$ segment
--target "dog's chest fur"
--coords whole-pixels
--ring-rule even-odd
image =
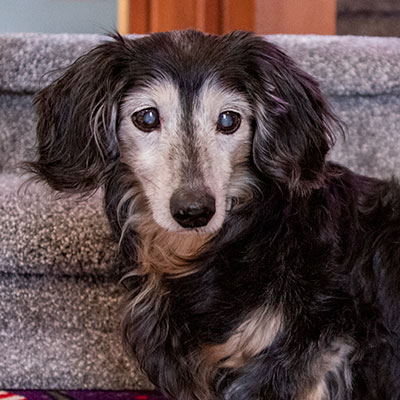
[[[222,270],[223,280],[199,271],[196,262],[196,256],[211,238],[192,235],[179,235],[163,231],[154,224],[140,225],[139,233],[141,238],[138,253],[139,267],[137,273],[145,278],[142,289],[130,305],[135,326],[144,325],[152,313],[151,319],[160,325],[136,340],[137,346],[143,346],[144,355],[153,349],[146,347],[147,335],[154,335],[153,341],[157,343],[157,351],[173,354],[169,371],[175,371],[177,382],[181,373],[191,378],[191,399],[241,399],[240,395],[234,395],[251,366],[256,369],[258,363],[269,366],[272,381],[286,362],[285,358],[297,343],[285,344],[293,336],[290,331],[298,328],[285,314],[285,310],[278,301],[246,302],[242,300],[252,294],[235,293],[240,287],[240,275],[234,267],[228,283],[222,254],[217,255],[213,260]],[[306,349],[304,356],[300,353],[295,356],[300,358],[292,363],[302,365],[303,370],[298,371],[290,365],[290,372],[286,377],[287,381],[295,380],[295,389],[291,395],[294,400],[329,400],[328,379],[337,381],[338,395],[351,385],[349,358],[353,349],[349,341],[338,339],[320,349]],[[156,367],[158,376],[153,378],[160,384],[160,376],[166,373]],[[303,378],[292,378],[297,372]],[[182,396],[182,392],[170,393],[176,396]]]

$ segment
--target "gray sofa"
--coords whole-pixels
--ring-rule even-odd
[[[78,56],[104,38],[92,35],[66,35],[15,34],[0,36],[0,388],[98,388],[107,389],[150,388],[149,384],[123,352],[118,331],[119,311],[123,289],[119,283],[119,271],[115,266],[116,246],[111,242],[106,220],[101,210],[101,192],[84,202],[74,198],[58,199],[45,186],[38,184],[20,187],[25,178],[18,175],[17,163],[31,157],[34,143],[35,117],[31,102],[33,93],[56,77],[58,73],[47,74],[69,64]],[[339,140],[331,154],[332,158],[361,173],[383,178],[400,173],[400,39],[380,38],[300,36],[270,36],[269,40],[278,44],[297,60],[302,67],[321,81],[322,88],[345,126],[347,141]]]

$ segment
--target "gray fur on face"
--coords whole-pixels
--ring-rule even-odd
[[[237,92],[223,88],[214,78],[205,81],[196,95],[192,97],[190,107],[183,107],[189,99],[182,100],[182,93],[172,80],[165,79],[155,81],[145,87],[136,89],[127,96],[122,106],[122,116],[120,132],[121,150],[121,160],[129,166],[142,187],[155,221],[162,227],[170,231],[185,231],[172,217],[169,204],[172,194],[177,190],[184,188],[201,191],[207,191],[216,198],[216,213],[206,227],[198,228],[201,233],[213,233],[221,227],[225,217],[226,208],[231,204],[231,197],[238,195],[232,187],[231,180],[233,174],[244,173],[246,161],[250,152],[252,132],[250,124],[251,108],[243,95]],[[131,118],[132,114],[150,107],[156,108],[160,115],[160,127],[152,132],[143,132],[133,124]],[[235,133],[226,135],[217,130],[218,115],[226,111],[235,111],[241,115],[241,125]],[[249,184],[243,180],[244,185]]]

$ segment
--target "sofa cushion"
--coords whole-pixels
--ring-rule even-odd
[[[325,93],[329,95],[367,95],[395,92],[400,94],[400,41],[395,38],[377,38],[305,35],[270,35],[264,37],[280,46],[306,70],[322,82]],[[78,57],[103,40],[110,40],[105,36],[95,35],[63,34],[32,34],[0,34],[0,91],[19,93],[32,93],[47,85]],[[141,35],[130,35],[131,38],[137,38]]]
[[[24,388],[97,389],[151,389],[152,387],[135,366],[123,350],[120,329],[120,306],[122,302],[123,290],[120,285],[113,284],[106,280],[65,276],[19,275],[0,273],[0,387],[20,389]]]
[[[280,46],[305,70],[321,82],[321,87],[325,94],[332,96],[367,96],[387,94],[400,94],[400,40],[396,38],[326,36],[308,35],[299,36],[289,35],[272,35],[267,38]]]
[[[30,93],[35,92],[38,88],[51,82],[54,78],[50,72],[56,72],[68,65],[85,52],[87,51],[101,39],[101,35],[86,35],[78,34],[74,35],[66,34],[52,34],[48,35],[31,33],[27,34],[23,33],[17,33],[13,34],[0,34],[0,52],[1,56],[0,71],[0,90],[7,92]]]
[[[10,174],[0,174],[0,271],[10,273],[25,274],[72,275],[76,276],[93,275],[113,276],[118,280],[118,271],[114,270],[115,264],[116,246],[111,239],[107,221],[102,210],[101,192],[88,199],[83,201],[75,197],[56,199],[53,193],[41,184],[34,183],[21,188],[26,179]]]

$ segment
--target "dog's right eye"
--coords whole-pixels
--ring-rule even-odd
[[[156,129],[160,126],[160,121],[158,112],[156,108],[148,108],[134,113],[131,117],[133,124],[139,129],[145,132],[150,132]]]
[[[240,127],[241,119],[240,114],[237,113],[233,111],[225,111],[219,115],[217,123],[217,130],[222,133],[228,135],[234,133]]]

